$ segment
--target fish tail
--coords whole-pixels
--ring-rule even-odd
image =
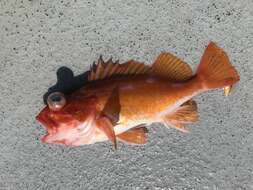
[[[240,78],[235,68],[232,66],[226,53],[214,43],[210,41],[210,43],[207,47],[202,57],[199,65],[197,71],[197,78],[200,83],[203,90],[208,90],[218,88],[223,88],[229,86],[231,86],[240,80]]]

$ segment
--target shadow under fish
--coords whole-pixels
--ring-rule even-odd
[[[60,92],[64,94],[68,94],[72,93],[77,90],[84,86],[88,81],[88,77],[89,71],[87,71],[79,75],[75,76],[74,75],[73,71],[69,68],[64,66],[59,68],[56,73],[57,77],[57,83],[48,89],[48,91],[43,95],[43,99],[46,106],[47,102],[47,100],[49,95],[55,92]]]

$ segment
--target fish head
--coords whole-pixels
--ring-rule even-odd
[[[45,143],[58,144],[73,146],[77,146],[87,144],[91,144],[94,138],[96,129],[95,123],[96,113],[96,97],[88,97],[84,98],[77,95],[73,95],[65,96],[64,94],[57,92],[50,94],[47,100],[47,105],[42,110],[35,118],[44,126],[47,131],[47,134],[41,138],[41,141]]]

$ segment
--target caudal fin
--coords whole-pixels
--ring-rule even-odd
[[[202,85],[203,89],[207,90],[210,89],[220,88],[228,86],[230,86],[236,83],[240,78],[235,68],[232,66],[226,53],[214,43],[210,42],[205,51],[201,59],[201,61],[198,67],[197,72],[197,76]]]

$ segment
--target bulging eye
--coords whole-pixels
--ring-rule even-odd
[[[55,92],[51,94],[50,94],[47,99],[47,103],[50,109],[54,111],[57,111],[64,107],[66,104],[66,100],[64,94],[60,92]]]

